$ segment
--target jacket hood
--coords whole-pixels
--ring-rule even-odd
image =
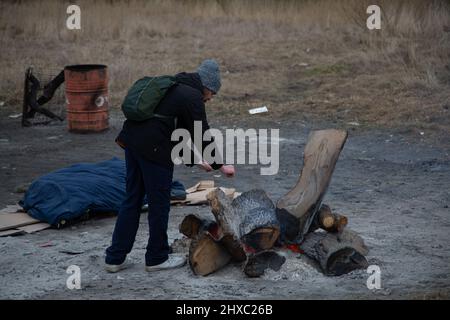
[[[203,95],[203,85],[199,76],[198,73],[189,73],[183,72],[176,75],[175,76],[177,82],[183,84],[187,85],[193,88],[199,90]]]

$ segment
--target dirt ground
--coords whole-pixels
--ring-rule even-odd
[[[412,130],[364,128],[355,126],[349,130],[349,137],[339,160],[329,189],[324,201],[334,210],[348,215],[350,228],[361,234],[369,248],[369,264],[380,266],[382,290],[369,290],[365,284],[369,275],[364,269],[339,277],[326,277],[304,256],[284,251],[287,261],[279,272],[268,271],[262,278],[250,279],[242,273],[239,265],[230,265],[208,277],[196,277],[187,265],[178,270],[156,272],[151,274],[144,272],[144,256],[148,229],[145,214],[141,217],[141,225],[134,248],[129,257],[131,267],[117,274],[108,274],[103,269],[104,251],[110,243],[115,217],[92,219],[61,230],[50,229],[29,235],[0,238],[0,299],[310,299],[314,298],[361,299],[437,299],[450,297],[450,252],[448,248],[450,237],[450,144],[443,143],[443,137],[429,137]],[[67,132],[65,124],[59,124],[21,129],[19,119],[12,119],[2,110],[0,125],[0,157],[1,161],[0,208],[17,202],[24,195],[17,192],[20,187],[48,172],[77,162],[93,162],[123,156],[122,151],[113,141],[120,128],[122,119],[118,114],[111,114],[111,128],[102,134],[80,135]],[[228,179],[201,172],[197,168],[177,167],[174,176],[188,187],[201,179],[215,179],[217,186],[236,187],[239,192],[261,187],[275,201],[291,188],[297,180],[302,163],[302,152],[310,129],[335,127],[333,123],[307,123],[287,119],[274,121],[270,114],[242,116],[239,122],[227,120],[223,117],[210,118],[211,126],[221,129],[228,127],[280,128],[280,170],[276,176],[260,176],[258,165],[238,165],[236,178]],[[212,216],[207,206],[174,206],[170,212],[169,237],[171,242],[182,237],[178,230],[178,226],[185,214],[194,213],[205,216]],[[71,264],[81,267],[81,290],[70,290],[66,288],[67,269]],[[71,255],[60,252],[68,250],[82,253]],[[39,246],[48,242],[52,245],[47,247]]]

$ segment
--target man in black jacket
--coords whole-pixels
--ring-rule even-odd
[[[174,144],[171,140],[172,132],[176,129],[180,128],[188,130],[193,140],[194,134],[194,121],[201,121],[203,133],[209,129],[205,109],[205,103],[211,99],[219,90],[221,85],[219,67],[216,61],[210,59],[202,62],[196,73],[181,73],[175,76],[177,84],[170,88],[155,110],[157,116],[141,122],[126,120],[116,142],[125,149],[127,175],[126,188],[126,196],[118,215],[112,239],[112,244],[106,251],[106,270],[110,272],[117,272],[124,268],[126,256],[131,250],[135,239],[139,224],[140,211],[145,194],[149,203],[148,223],[150,232],[145,259],[147,271],[159,270],[173,268],[184,265],[185,257],[170,254],[167,235],[168,219],[170,208],[170,190],[174,166],[171,156],[171,152]],[[226,176],[234,176],[234,166],[218,163],[208,163],[204,161],[198,165],[206,171],[216,170],[220,169]],[[203,142],[203,149],[210,142]]]

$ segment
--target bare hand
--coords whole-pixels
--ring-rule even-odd
[[[233,165],[223,165],[220,169],[220,171],[228,177],[234,177],[235,173],[235,169]]]

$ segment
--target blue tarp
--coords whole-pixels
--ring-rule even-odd
[[[37,179],[30,186],[20,204],[34,218],[55,225],[62,220],[70,220],[83,215],[87,212],[118,212],[125,195],[126,175],[125,162],[117,158],[97,163],[80,163],[52,172]],[[174,193],[179,197],[184,190],[184,186],[174,181],[172,188],[172,196]]]

